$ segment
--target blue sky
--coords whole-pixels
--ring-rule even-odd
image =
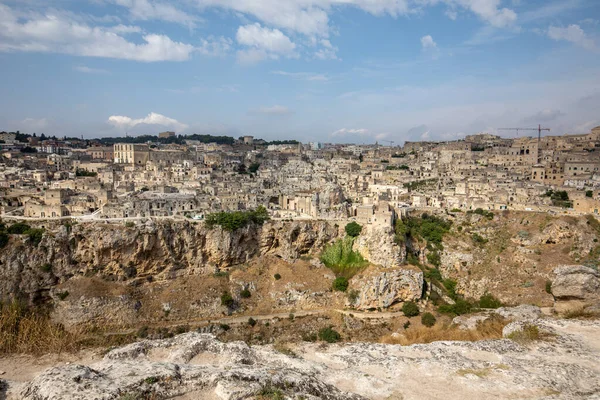
[[[452,139],[479,132],[491,132],[500,127],[546,125],[556,134],[584,133],[600,123],[600,2],[596,0],[183,0],[0,0],[0,129],[85,137],[153,133],[169,129],[180,133],[247,134],[268,139],[296,139],[304,141],[372,143],[377,140],[389,141]]]

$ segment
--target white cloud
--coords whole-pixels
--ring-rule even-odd
[[[547,33],[550,38],[557,41],[564,40],[573,43],[578,46],[588,49],[594,49],[595,45],[594,41],[588,37],[582,28],[579,25],[573,24],[565,28],[560,27],[550,26]]]
[[[127,59],[146,62],[163,61],[186,61],[194,50],[194,46],[173,41],[165,35],[151,34],[142,35],[142,43],[131,42],[114,32],[109,28],[98,26],[93,27],[67,18],[63,15],[50,13],[29,15],[25,18],[14,13],[11,8],[0,4],[0,51],[9,52],[13,51],[32,52],[60,53],[83,56]]]
[[[106,30],[120,35],[126,34],[139,33],[143,32],[141,28],[137,26],[131,26],[119,24],[120,25],[112,26],[114,27],[110,27]]]
[[[256,113],[268,115],[280,116],[292,114],[292,111],[287,107],[280,105],[273,105],[275,106],[262,107],[256,110],[253,110],[253,113]]]
[[[145,117],[138,119],[133,119],[126,116],[109,116],[108,123],[122,130],[134,128],[136,126],[141,124],[152,125],[157,125],[176,130],[177,131],[182,131],[187,130],[188,126],[176,120],[157,113],[152,112]]]
[[[267,59],[277,59],[281,56],[289,58],[298,56],[295,52],[296,45],[284,34],[280,30],[263,27],[258,23],[238,27],[236,39],[239,44],[248,48],[238,51],[238,61],[243,64],[252,64]]]
[[[422,47],[425,50],[434,49],[438,48],[436,43],[433,39],[431,35],[427,35],[425,36],[424,36],[420,39]]]
[[[323,60],[338,60],[337,54],[338,48],[332,45],[328,39],[322,39],[318,42],[322,47],[315,52],[315,58]]]
[[[180,10],[167,2],[162,2],[150,0],[107,0],[117,5],[127,8],[129,11],[131,18],[137,20],[159,20],[176,23],[192,28],[195,27],[196,23],[199,19],[198,17]]]
[[[231,51],[233,43],[231,39],[223,37],[218,37],[210,36],[206,39],[200,39],[200,46],[198,46],[196,50],[202,54],[206,56],[219,57],[223,56],[227,54]]]
[[[506,8],[500,8],[501,0],[444,0],[453,5],[458,5],[474,13],[481,19],[496,27],[505,27],[514,23],[517,19],[517,15],[513,10]]]
[[[342,137],[352,135],[357,135],[362,136],[371,134],[369,130],[364,128],[354,129],[343,128],[336,131],[331,134],[332,137]]]
[[[461,7],[474,13],[483,20],[490,24],[500,27],[508,26],[517,20],[517,15],[513,10],[506,8],[499,8],[502,0],[191,0],[201,8],[218,7],[254,17],[266,24],[296,32],[309,36],[328,37],[330,32],[329,15],[336,9],[344,7],[355,7],[376,16],[389,15],[395,18],[416,12],[425,6],[433,6],[439,3],[446,3],[450,8],[449,15],[456,17],[456,8]]]
[[[89,74],[109,74],[109,71],[103,69],[95,68],[88,67],[83,65],[78,65],[80,66],[75,66],[72,68],[76,71]]]

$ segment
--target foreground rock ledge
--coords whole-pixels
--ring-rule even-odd
[[[187,333],[171,339],[139,342],[111,351],[99,362],[89,365],[69,365],[49,369],[21,387],[8,383],[7,399],[115,399],[138,398],[235,399],[250,399],[260,394],[281,392],[288,399],[421,399],[544,398],[561,399],[600,398],[600,321],[554,320],[539,320],[546,330],[554,333],[550,340],[531,343],[525,347],[508,339],[476,342],[437,342],[432,344],[407,346],[361,343],[333,345],[307,343],[291,348],[294,353],[277,351],[271,346],[249,346],[242,342],[222,343],[209,334]]]

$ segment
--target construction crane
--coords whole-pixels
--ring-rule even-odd
[[[497,130],[514,130],[517,132],[517,136],[519,131],[538,131],[538,156],[537,163],[539,164],[541,161],[541,156],[540,158],[541,153],[540,148],[541,136],[541,132],[544,131],[550,131],[550,128],[542,128],[539,124],[537,128],[500,128]]]
[[[393,147],[393,144],[396,142],[392,141],[386,140],[380,140],[384,142],[390,143],[390,147]]]

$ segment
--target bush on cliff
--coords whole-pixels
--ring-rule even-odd
[[[362,230],[362,226],[355,222],[350,222],[345,226],[345,230],[348,236],[355,237],[359,236]]]
[[[410,301],[409,302],[405,302],[402,307],[402,312],[403,312],[405,316],[409,317],[418,316],[420,312],[419,308],[418,307],[414,302]]]
[[[369,263],[358,253],[352,250],[354,238],[350,237],[343,238],[326,247],[321,255],[321,261],[338,276],[343,276],[349,279]]]
[[[326,327],[328,328],[323,328],[319,331],[318,336],[319,339],[326,342],[331,343],[335,343],[339,341],[341,339],[341,335],[331,327]]]
[[[347,290],[349,283],[347,278],[345,277],[337,277],[333,282],[332,287],[335,291],[339,291],[344,292]]]
[[[396,222],[395,228],[396,238],[396,242],[404,242],[405,239],[410,238],[417,240],[423,239],[436,247],[442,244],[443,236],[451,229],[452,222],[424,213],[419,217],[411,217],[404,220],[399,218]]]
[[[233,231],[246,226],[251,223],[262,224],[270,218],[265,207],[259,206],[256,210],[252,211],[221,212],[217,213],[208,214],[205,219],[207,227],[212,228],[217,225],[228,231]]]
[[[436,319],[434,315],[428,312],[427,312],[422,315],[421,320],[422,324],[427,327],[432,327],[435,325],[436,321]]]

